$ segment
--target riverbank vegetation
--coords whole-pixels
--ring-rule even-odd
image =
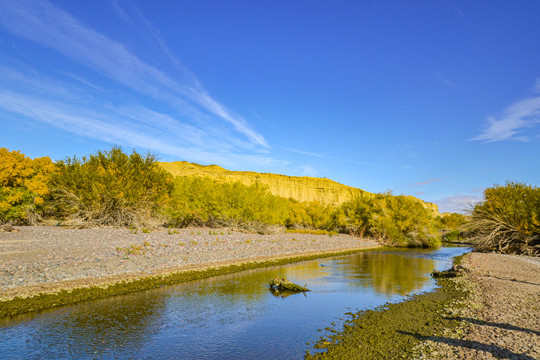
[[[171,193],[173,189],[173,177],[156,163],[156,158],[153,154],[141,155],[134,151],[130,154],[126,154],[117,146],[108,151],[98,151],[94,154],[80,158],[74,157],[59,161],[56,165],[56,169],[49,179],[50,198],[50,211],[57,217],[95,226],[109,226],[143,227],[155,225],[160,223],[161,208],[169,202]]]
[[[208,177],[188,176],[173,176],[158,165],[154,154],[142,155],[134,151],[127,155],[119,146],[80,158],[74,157],[53,163],[48,157],[31,159],[17,151],[0,148],[0,224],[9,223],[15,225],[35,224],[46,218],[74,226],[116,226],[138,228],[204,226],[216,228],[224,227],[260,233],[271,233],[285,230],[334,233],[338,232],[377,239],[387,245],[431,247],[440,245],[441,241],[472,241],[479,251],[540,255],[540,189],[535,186],[512,182],[486,189],[484,193],[485,200],[476,205],[469,216],[458,214],[437,214],[413,197],[389,193],[373,194],[365,193],[338,206],[312,202],[302,202],[273,195],[266,186],[259,184],[246,185],[239,182],[219,182]]]
[[[301,202],[272,195],[266,186],[259,184],[246,185],[239,182],[219,182],[208,177],[188,176],[173,176],[158,165],[154,154],[142,155],[134,151],[127,155],[119,146],[80,158],[72,157],[54,163],[47,157],[31,159],[17,151],[0,148],[0,223],[10,223],[16,225],[35,224],[44,219],[74,226],[116,226],[138,228],[204,226],[217,228],[224,227],[262,233],[284,231],[322,231],[330,234],[338,232],[377,239],[387,245],[432,247],[440,245],[442,235],[445,240],[460,241],[469,218],[459,214],[445,214],[441,216],[413,197],[389,193],[373,194],[366,193],[338,206],[312,202]],[[490,251],[538,253],[540,197],[538,188],[510,182],[505,186],[485,190],[486,201],[475,206],[467,233],[472,235],[481,250]]]
[[[504,186],[497,185],[491,188],[486,189],[484,193],[485,200],[475,206],[468,227],[477,250],[488,252],[513,253],[540,256],[540,188],[517,182],[507,182]]]

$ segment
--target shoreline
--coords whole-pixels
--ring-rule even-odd
[[[449,331],[439,336],[432,336],[425,338],[422,344],[418,347],[419,359],[451,359],[455,360],[468,359],[518,359],[529,360],[540,359],[540,258],[527,256],[472,252],[464,259],[463,264],[468,271],[464,278],[472,292],[468,301],[469,307],[451,315],[459,321],[459,326],[456,331]]]
[[[531,360],[540,358],[540,259],[523,256],[479,253],[473,252],[456,259],[457,277],[437,277],[438,288],[431,292],[416,295],[400,303],[388,304],[374,310],[361,311],[351,315],[352,319],[346,321],[342,331],[318,341],[316,348],[328,350],[322,353],[310,355],[306,358],[326,359],[339,358],[375,359],[383,358],[446,359],[498,359],[502,358]]]
[[[69,229],[43,226],[39,227],[18,227],[16,233],[0,233],[0,291],[0,318],[88,300],[101,298],[235,272],[321,258],[350,254],[382,247],[376,241],[356,238],[346,235],[319,235],[292,233],[269,235],[248,234],[218,229],[178,229],[145,233],[135,233],[125,229],[106,228],[86,229]]]

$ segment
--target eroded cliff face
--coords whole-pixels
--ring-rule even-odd
[[[317,201],[323,204],[335,205],[339,205],[360,195],[365,195],[369,196],[373,194],[357,188],[347,186],[325,178],[299,177],[275,174],[240,171],[233,171],[227,170],[215,165],[204,166],[183,161],[170,163],[164,162],[159,163],[163,168],[170,172],[175,176],[207,176],[221,182],[233,182],[238,181],[244,184],[249,185],[257,183],[262,184],[267,186],[272,194],[287,198],[292,198],[300,202],[307,201]],[[426,207],[438,213],[437,205],[423,202],[422,200],[417,199]]]

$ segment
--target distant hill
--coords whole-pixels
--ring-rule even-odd
[[[271,193],[275,195],[287,198],[292,198],[300,202],[307,201],[317,201],[323,204],[335,205],[339,205],[346,201],[350,200],[357,196],[364,195],[371,196],[373,194],[358,188],[347,186],[325,178],[303,177],[298,177],[267,173],[262,173],[243,171],[231,171],[220,167],[216,165],[210,165],[206,166],[184,161],[177,162],[159,162],[160,165],[175,176],[207,176],[220,182],[233,182],[238,181],[244,184],[249,185],[257,183],[268,186]],[[438,213],[438,208],[436,204],[428,203],[418,199],[425,207]]]

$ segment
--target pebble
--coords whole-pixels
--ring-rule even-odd
[[[273,235],[264,235],[236,232],[225,230],[225,235],[216,238],[214,229],[177,229],[178,233],[169,234],[167,229],[159,230],[146,234],[132,234],[129,229],[109,228],[75,229],[50,226],[16,227],[20,232],[0,232],[0,262],[3,271],[0,272],[0,290],[15,290],[21,287],[37,285],[62,279],[96,279],[106,275],[119,275],[143,272],[147,269],[158,270],[169,267],[202,265],[225,261],[245,260],[250,258],[323,251],[378,246],[376,241],[357,238],[342,234],[333,236],[292,233],[284,233]]]
[[[503,359],[540,359],[540,308],[539,304],[540,294],[540,263],[537,259],[524,256],[514,256],[494,254],[471,253],[464,258],[464,265],[472,271],[465,280],[475,288],[475,307],[464,309],[465,313],[462,317],[475,320],[463,322],[467,330],[463,336],[457,336],[457,340],[446,343],[442,342],[437,342],[430,345],[430,349],[436,348],[437,356],[422,354],[420,358],[437,359],[478,359],[482,360]]]

